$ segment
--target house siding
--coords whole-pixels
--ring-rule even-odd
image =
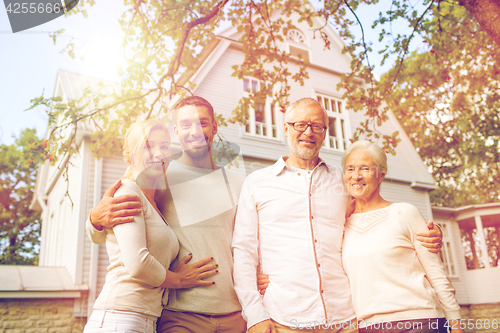
[[[460,235],[460,228],[458,225],[458,223],[452,220],[442,220],[449,223],[452,241],[453,251],[452,255],[455,262],[458,275],[458,278],[450,278],[456,291],[456,295],[458,303],[463,304],[470,304],[471,302],[467,288],[466,278],[467,266],[463,254],[462,243]],[[435,219],[438,223],[442,221],[441,219]]]
[[[458,278],[450,278],[451,281],[456,290],[456,295],[457,299],[460,304],[470,304],[469,294],[465,280],[465,273],[467,270],[466,263],[463,255],[463,251],[460,230],[458,223],[452,220],[449,224],[451,228],[450,230],[451,232],[452,244],[453,248],[452,251],[453,259],[455,260]]]
[[[114,183],[118,180],[122,178],[126,170],[126,164],[123,160],[123,156],[115,156],[111,157],[106,157],[103,159],[102,178],[101,189],[101,193],[103,193]],[[99,245],[98,264],[97,272],[96,289],[96,295],[98,296],[104,285],[105,281],[105,277],[107,273],[107,268],[109,264],[109,259],[107,253],[105,244]]]
[[[381,194],[384,199],[391,202],[404,202],[409,203],[417,207],[421,213],[427,221],[432,221],[432,212],[430,208],[429,201],[428,192],[419,190],[412,189],[409,184],[402,183],[390,181],[384,181],[381,186],[380,191]]]
[[[86,182],[87,193],[86,198],[85,216],[88,216],[92,207],[94,206],[93,197],[94,190],[95,168],[95,158],[88,156],[90,157],[88,163],[89,171],[88,178]],[[92,243],[89,237],[84,233],[83,238],[83,247],[84,245],[83,254],[84,252],[83,260],[83,270],[82,283],[89,284],[89,279],[91,259],[91,247]],[[91,155],[90,149],[86,148],[88,154]],[[85,224],[85,220],[79,222]]]
[[[81,174],[79,166],[81,157],[77,156],[70,158],[68,169],[69,186],[61,175],[57,180],[54,186],[48,195],[47,208],[49,210],[48,221],[42,221],[47,224],[47,233],[41,238],[45,245],[43,256],[40,260],[40,266],[44,266],[67,267],[69,273],[75,282],[76,280],[76,248],[78,233],[78,205],[80,198],[79,186],[81,179]],[[64,195],[68,190],[69,198]],[[57,167],[50,166],[51,169],[57,169]],[[53,174],[58,171],[50,170]]]
[[[499,302],[500,298],[500,289],[498,286],[498,276],[500,276],[500,267],[490,267],[486,269],[479,269],[469,270],[465,272],[466,276],[467,288],[469,295],[469,301],[471,304]],[[479,284],[478,281],[482,281]]]

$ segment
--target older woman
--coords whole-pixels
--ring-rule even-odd
[[[379,192],[380,186],[387,172],[387,157],[381,148],[367,141],[358,141],[351,145],[342,157],[342,164],[346,186],[350,194],[355,200],[354,213],[347,219],[342,250],[342,257],[344,269],[350,281],[354,309],[361,327],[359,332],[439,332],[439,325],[443,329],[443,321],[436,318],[446,317],[453,333],[464,332],[459,328],[460,308],[454,296],[454,290],[444,271],[438,254],[429,253],[416,239],[415,233],[427,230],[425,220],[415,206],[405,203],[391,203],[382,198]]]
[[[135,222],[117,225],[112,228],[106,228],[106,246],[110,262],[104,288],[94,304],[94,310],[84,330],[85,333],[94,332],[156,332],[155,320],[161,315],[163,288],[188,288],[213,284],[213,282],[201,280],[217,273],[215,264],[208,264],[213,258],[206,258],[188,266],[187,262],[191,259],[190,255],[181,259],[174,273],[167,269],[178,254],[179,246],[177,238],[158,209],[154,200],[155,190],[159,182],[164,180],[164,174],[170,162],[170,135],[168,129],[158,120],[147,120],[133,124],[128,131],[124,142],[123,155],[129,166],[120,188],[116,191],[115,196],[130,194],[138,196],[142,203],[142,214],[135,216]]]

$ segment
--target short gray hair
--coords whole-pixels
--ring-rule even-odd
[[[286,123],[290,121],[293,116],[293,112],[294,108],[301,104],[307,105],[314,104],[321,108],[323,110],[325,117],[325,126],[329,127],[328,126],[328,117],[327,113],[325,109],[321,104],[320,102],[313,98],[305,97],[307,98],[302,98],[296,101],[289,106],[286,110],[284,120]]]
[[[352,152],[358,150],[368,151],[376,164],[379,171],[384,174],[387,174],[387,156],[383,149],[377,145],[369,141],[365,140],[361,140],[353,143],[348,148],[344,153],[341,160],[341,165],[343,170],[345,171],[345,164],[348,157]]]

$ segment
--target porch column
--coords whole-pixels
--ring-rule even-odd
[[[489,257],[484,232],[481,216],[479,215],[475,215],[477,216],[474,216],[477,233],[479,237],[480,241],[480,246],[482,254],[481,253],[481,258],[483,262],[485,265],[485,269],[489,269],[490,267]]]

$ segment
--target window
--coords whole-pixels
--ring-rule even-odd
[[[484,235],[488,252],[490,267],[498,267],[500,263],[500,224],[497,220],[497,225],[493,225],[486,227],[486,222],[484,225]]]
[[[294,29],[288,31],[288,35],[287,36],[289,40],[294,42],[297,43],[305,44],[305,38],[301,32],[298,30]]]
[[[473,218],[470,218],[459,222],[460,226],[460,236],[462,239],[462,245],[464,252],[465,261],[468,270],[481,268],[485,268],[485,264],[483,256],[481,237],[479,233]]]
[[[272,103],[272,99],[268,96],[264,103],[257,104],[255,109],[249,106],[249,117],[247,125],[244,128],[245,133],[257,136],[279,139],[278,120],[275,108]],[[249,97],[251,92],[258,92],[265,84],[264,82],[251,78],[243,78],[243,97]]]
[[[305,61],[310,62],[310,57],[309,52],[304,35],[299,30],[293,29],[288,31],[287,35],[287,39],[289,50],[293,57],[295,57]]]
[[[458,221],[460,227],[462,244],[464,251],[464,255],[468,270],[490,267],[498,267],[500,264],[500,220],[497,215],[483,215]]]
[[[339,150],[343,151],[347,149],[348,145],[347,119],[347,115],[344,109],[344,104],[342,100],[329,96],[317,94],[317,99],[322,106],[326,109],[328,116],[328,127],[326,136],[323,145],[326,148]]]
[[[450,224],[446,223],[439,223],[439,227],[440,226],[443,233],[442,248],[439,254],[444,265],[445,270],[448,276],[452,277],[456,277],[458,276],[454,258],[453,255],[452,239],[451,234]]]

